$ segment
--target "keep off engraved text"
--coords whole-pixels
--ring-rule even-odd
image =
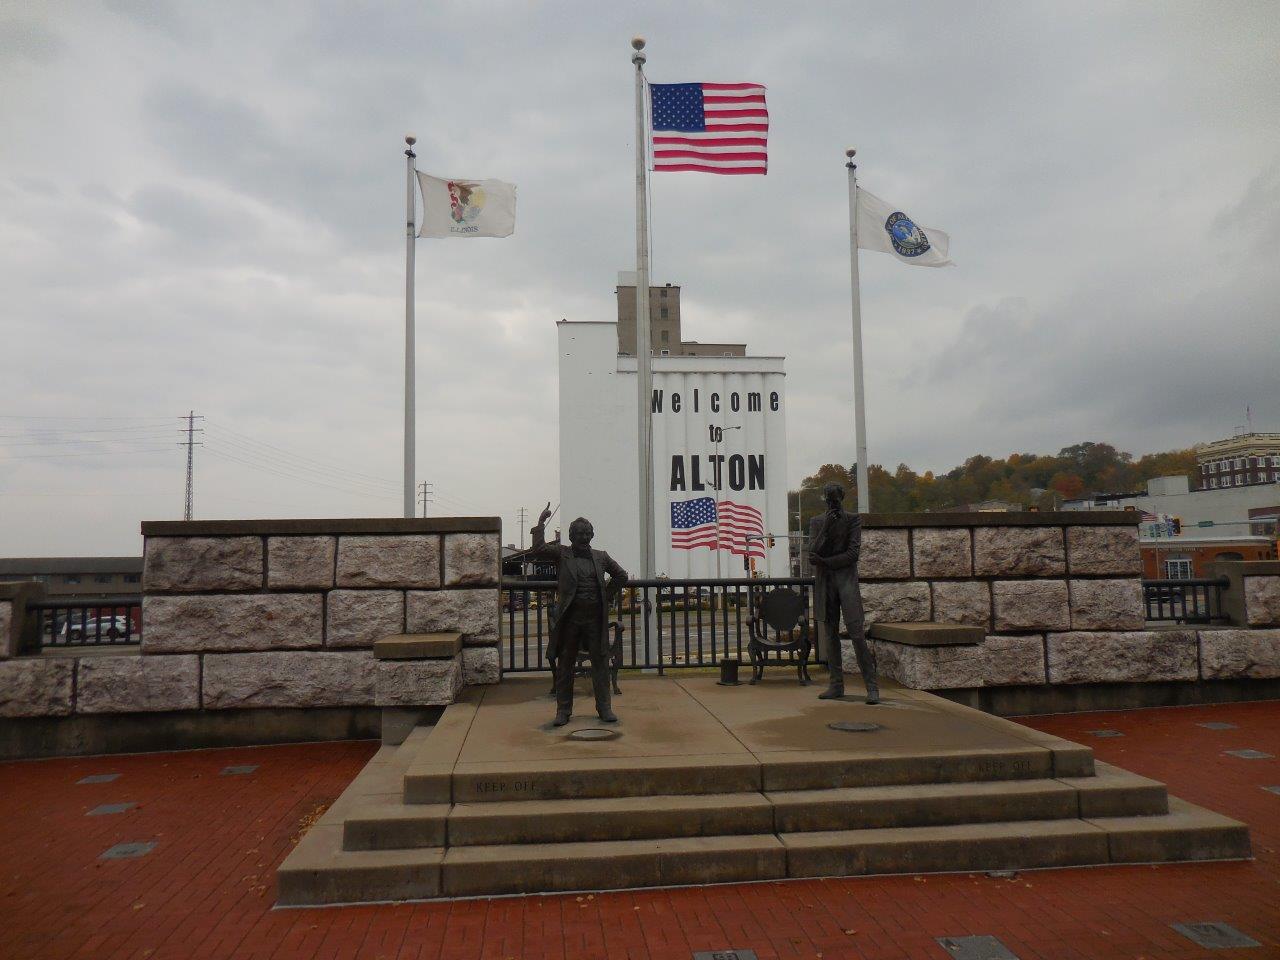
[[[1026,760],[989,759],[978,761],[978,771],[980,776],[996,779],[1013,779],[1027,777],[1031,772],[1031,762]]]
[[[494,793],[533,793],[535,782],[531,780],[522,780],[520,781],[480,781],[475,784],[475,792],[479,794]]]

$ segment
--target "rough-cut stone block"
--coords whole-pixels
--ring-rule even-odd
[[[263,583],[263,548],[261,538],[252,536],[229,537],[148,537],[145,544],[144,575],[145,590],[183,592],[260,590]]]
[[[979,527],[974,529],[974,550],[975,574],[981,576],[1046,576],[1059,575],[1065,572],[1065,559],[1063,529],[1058,527]]]
[[[1134,579],[1073,580],[1069,581],[1071,630],[1137,630],[1143,627],[1145,620],[1145,607],[1143,589],[1140,580]]]
[[[931,584],[933,612],[934,621],[989,627],[991,620],[991,590],[987,581],[938,581]]]
[[[435,535],[340,536],[338,543],[336,584],[341,587],[435,588],[441,585],[440,556],[440,537]]]
[[[967,577],[973,573],[971,531],[965,528],[917,528],[912,533],[914,564],[914,576],[919,578],[938,577]]]
[[[498,592],[495,588],[469,590],[411,591],[407,594],[407,633],[427,633],[447,631],[462,632],[464,646],[491,645],[497,643],[499,626]]]
[[[1120,526],[1090,527],[1066,527],[1066,538],[1069,569],[1072,574],[1100,574],[1107,575],[1138,574],[1142,571],[1137,526]]]
[[[326,647],[371,647],[374,641],[404,632],[405,592],[397,590],[338,590],[330,591],[327,596],[325,642]]]
[[[463,650],[462,657],[463,680],[465,684],[472,685],[494,684],[500,682],[502,674],[501,651],[499,647],[471,647]]]
[[[0,662],[0,717],[12,718],[69,715],[72,711],[75,658],[53,658],[19,658]]]
[[[908,531],[904,529],[875,529],[862,531],[859,561],[859,576],[863,579],[904,579],[911,576]]]
[[[278,594],[235,595],[147,596],[143,602],[144,631],[141,643],[144,653],[170,653],[243,650],[303,649],[322,646],[323,594],[282,593]]]
[[[866,622],[918,622],[931,620],[929,584],[925,581],[904,581],[900,582],[866,583],[860,584]]]
[[[996,635],[988,636],[982,647],[984,666],[985,686],[995,686],[1042,684],[1046,682],[1046,662],[1043,636],[1039,634],[1006,636]]]
[[[272,589],[327,589],[334,586],[335,579],[334,566],[335,562],[336,540],[333,536],[280,536],[267,538],[267,586]]]
[[[371,706],[374,700],[376,662],[367,651],[285,651],[256,653],[210,654],[204,657],[203,678],[203,704],[206,709],[263,707],[282,708],[304,707]]]
[[[878,670],[881,675],[913,689],[946,689],[980,687],[984,685],[984,662],[980,645],[933,647],[914,647],[878,640],[872,640]]]
[[[444,586],[496,586],[500,577],[500,538],[499,534],[464,533],[446,535],[444,541]]]
[[[375,705],[384,707],[407,706],[427,706],[453,703],[463,684],[463,673],[460,655],[450,660],[412,661],[376,661]]]
[[[84,657],[78,665],[76,713],[123,713],[199,709],[199,656],[191,655],[155,656]]]
[[[995,581],[992,585],[994,630],[1010,632],[1037,630],[1067,630],[1070,625],[1067,583],[1061,580],[1029,580],[1025,581]]]
[[[1280,625],[1280,576],[1247,576],[1243,578],[1245,604],[1248,626],[1259,627]]]
[[[1207,630],[1199,632],[1201,675],[1204,679],[1246,678],[1280,678],[1280,630]]]
[[[11,601],[0,601],[0,659],[7,659],[12,652],[16,652],[16,637],[14,637],[14,626],[12,612],[13,605]]]
[[[1198,651],[1195,631],[1139,631],[1135,632],[1083,632],[1049,633],[1047,637],[1047,674],[1050,683],[1091,683],[1195,680],[1198,675]]]

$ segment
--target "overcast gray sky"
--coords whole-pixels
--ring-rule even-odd
[[[139,553],[139,520],[181,518],[185,464],[177,416],[194,408],[207,431],[195,457],[197,518],[397,515],[400,508],[404,279],[402,135],[416,132],[420,168],[438,175],[505,178],[520,189],[516,234],[508,240],[418,241],[419,478],[434,482],[437,513],[502,515],[512,541],[516,510],[558,498],[555,321],[612,319],[616,270],[634,268],[633,95],[629,37],[645,34],[651,81],[755,81],[769,86],[769,176],[654,175],[654,281],[682,284],[687,338],[745,340],[753,352],[787,356],[791,483],[823,462],[853,460],[845,146],[858,146],[861,183],[922,222],[951,232],[954,269],[910,269],[883,255],[862,255],[870,461],[941,471],[973,453],[1046,452],[1091,438],[1142,454],[1230,435],[1251,404],[1256,429],[1280,430],[1280,22],[1273,3],[469,3],[8,2],[0,13],[0,556]]]

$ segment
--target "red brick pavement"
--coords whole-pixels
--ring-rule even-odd
[[[320,744],[0,764],[0,958],[124,960],[340,960],[467,960],[690,957],[694,951],[749,947],[763,958],[945,958],[936,936],[997,935],[1021,960],[1080,960],[1102,958],[1280,957],[1280,797],[1260,788],[1280,784],[1280,759],[1246,760],[1225,756],[1226,749],[1253,748],[1280,756],[1280,702],[1038,717],[1028,725],[1092,745],[1099,758],[1166,782],[1174,794],[1250,823],[1255,862],[1032,871],[1008,881],[962,874],[785,882],[686,889],[274,911],[274,869],[308,822],[345,787],[376,747],[371,743]],[[1169,928],[1173,922],[1226,921],[1264,944],[1261,948],[1207,952]],[[98,860],[107,847],[127,841],[156,841],[154,852],[137,860]],[[133,801],[139,806],[119,815],[85,816],[98,804]],[[75,781],[94,773],[120,773],[113,783],[78,786]],[[248,776],[221,776],[223,766],[259,764]],[[1236,723],[1239,729],[1214,731],[1196,725],[1209,720]],[[1096,740],[1087,730],[1118,729],[1123,737]]]

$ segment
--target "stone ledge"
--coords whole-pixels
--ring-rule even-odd
[[[438,632],[440,633],[407,634],[388,637],[374,641],[373,652],[375,658],[385,660],[451,659],[462,650],[462,634],[458,632]]]
[[[868,634],[873,638],[912,646],[925,647],[982,644],[986,635],[982,627],[928,622],[910,623],[871,623]]]
[[[907,527],[923,528],[934,527],[1024,527],[1137,526],[1141,523],[1140,513],[1133,511],[1059,511],[1055,512],[981,513],[898,513],[882,514],[874,513],[861,515],[863,529],[873,529]]]
[[[384,518],[248,520],[144,521],[141,525],[142,536],[153,537],[229,536],[245,535],[270,536],[343,534],[347,535],[370,534],[417,534],[501,531],[501,517],[436,517],[432,518]]]

